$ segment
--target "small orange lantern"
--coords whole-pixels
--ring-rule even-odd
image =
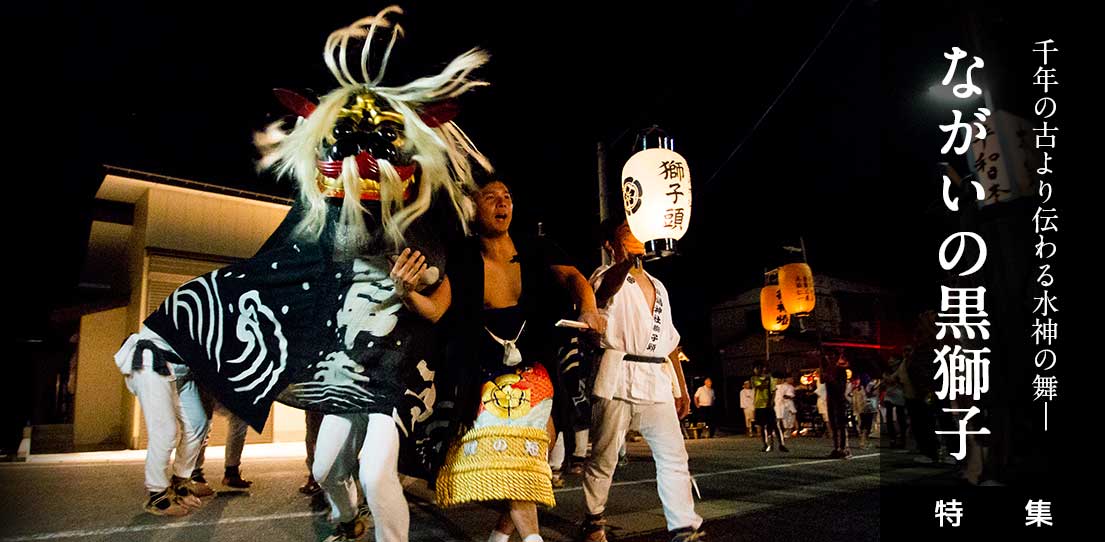
[[[785,265],[779,270],[778,277],[779,285],[782,294],[781,299],[786,311],[793,316],[800,317],[808,316],[813,310],[815,306],[815,298],[814,283],[812,271],[806,263],[793,263]]]
[[[761,318],[763,326],[768,333],[773,335],[778,334],[785,330],[789,327],[790,318],[782,302],[782,295],[779,286],[769,285],[761,289],[760,299],[761,307]]]

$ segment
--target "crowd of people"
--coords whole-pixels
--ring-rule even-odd
[[[472,403],[472,417],[463,421],[435,481],[440,505],[447,506],[474,501],[503,502],[503,513],[488,540],[506,540],[516,529],[526,542],[539,540],[536,505],[554,506],[548,444],[557,437],[553,404],[568,355],[565,347],[579,346],[593,353],[594,377],[588,388],[591,420],[576,420],[578,408],[563,416],[562,427],[588,426],[572,455],[582,461],[590,445],[590,457],[583,470],[588,513],[582,522],[582,540],[605,541],[604,512],[613,475],[624,452],[624,441],[631,422],[649,444],[657,463],[659,493],[674,541],[700,539],[702,518],[694,512],[688,461],[679,420],[691,411],[691,401],[676,353],[680,338],[671,321],[671,302],[662,282],[642,269],[639,258],[645,249],[621,218],[604,224],[603,246],[611,255],[614,264],[597,269],[588,282],[549,241],[540,238],[514,239],[509,231],[514,209],[509,187],[494,179],[474,192],[476,237],[465,247],[472,263],[459,254],[440,284],[430,293],[419,282],[425,259],[418,251],[402,250],[389,271],[404,305],[426,319],[465,318],[485,332],[473,332],[461,321],[449,320],[461,342],[449,351],[470,354],[468,359],[453,361],[473,373],[459,381],[458,404]],[[148,513],[174,516],[188,514],[214,493],[204,477],[202,455],[212,404],[206,407],[188,365],[173,359],[161,338],[145,327],[121,348],[117,360],[142,405],[150,437],[147,467]],[[395,470],[373,472],[397,460],[374,453],[396,437],[391,417],[374,426],[371,415],[322,415],[307,411],[308,481],[300,490],[306,494],[325,493],[336,528],[330,541],[355,540],[364,534],[367,514],[374,515],[378,541],[406,539],[405,505]],[[549,322],[559,315],[544,286],[558,286],[578,310],[576,318],[590,329],[582,335],[558,332]],[[238,470],[246,424],[231,413],[232,428],[226,454],[224,486],[249,487]],[[715,400],[710,381],[693,396],[700,412],[709,412]],[[367,506],[360,505],[354,474],[359,472],[360,489]],[[481,483],[498,475],[511,483]],[[170,470],[170,448],[177,452]],[[703,417],[714,427],[712,413]]]
[[[635,429],[648,444],[656,464],[658,493],[673,542],[703,540],[702,517],[696,513],[681,421],[694,409],[715,437],[722,403],[708,377],[692,396],[678,356],[681,338],[672,321],[672,301],[664,284],[641,265],[645,249],[622,215],[602,223],[600,244],[610,260],[587,277],[547,238],[513,233],[514,202],[510,188],[454,122],[456,98],[483,83],[469,77],[488,57],[475,49],[456,58],[440,73],[396,88],[379,85],[398,31],[394,6],[332,34],[325,47],[327,65],[341,86],[316,103],[287,91],[279,97],[298,117],[288,131],[276,126],[257,138],[263,164],[299,181],[299,196],[286,219],[254,257],[189,281],[173,292],[116,354],[115,360],[141,405],[149,437],[145,474],[147,513],[179,517],[194,512],[213,491],[203,472],[204,450],[213,410],[228,410],[231,427],[222,482],[228,488],[247,489],[239,464],[247,426],[262,427],[274,400],[306,410],[308,477],[300,492],[325,495],[335,529],[328,542],[363,538],[371,514],[376,541],[400,542],[409,539],[409,513],[399,473],[427,478],[442,508],[472,502],[496,503],[501,512],[487,540],[503,542],[516,532],[524,542],[540,542],[537,506],[555,506],[554,487],[568,455],[568,471],[582,474],[586,513],[580,519],[580,540],[606,541],[605,514],[615,470],[624,462],[626,433]],[[847,359],[826,355],[820,371],[827,424],[834,441],[834,457],[848,457],[848,401],[864,447],[882,394],[888,419],[903,420],[902,407],[910,412],[914,434],[925,434],[917,391],[904,371],[879,379],[847,377]],[[758,425],[765,451],[787,452],[786,435],[798,435],[800,396],[792,378],[775,379],[760,363],[739,396],[749,433]],[[348,45],[362,39],[361,79],[347,66]],[[376,73],[371,69],[373,36],[388,44]]]
[[[753,376],[744,381],[735,401],[743,415],[743,432],[749,437],[761,436],[764,451],[788,451],[784,439],[788,437],[813,436],[831,439],[834,446],[829,458],[850,458],[854,447],[870,449],[872,434],[885,436],[884,446],[894,449],[905,449],[911,437],[919,456],[916,460],[922,463],[938,463],[942,461],[938,451],[940,444],[934,433],[936,409],[931,387],[928,383],[932,378],[923,362],[914,356],[914,347],[906,345],[900,352],[890,354],[883,363],[865,363],[863,369],[854,368],[842,351],[827,351],[822,354],[824,360],[819,368],[803,371],[803,382],[796,385],[796,378],[782,373],[767,374],[763,363],[753,365]]]

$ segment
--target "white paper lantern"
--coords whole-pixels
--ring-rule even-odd
[[[650,148],[636,153],[626,162],[622,172],[622,185],[623,201],[629,226],[635,237],[647,246],[656,257],[674,252],[674,242],[682,238],[689,226],[691,214],[691,175],[685,159],[674,151],[663,148]]]

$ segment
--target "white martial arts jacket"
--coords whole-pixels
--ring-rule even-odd
[[[660,281],[645,272],[655,288],[656,301],[653,307],[648,306],[644,293],[631,275],[627,274],[623,285],[610,301],[604,311],[607,318],[607,329],[602,341],[604,352],[597,371],[592,395],[606,399],[620,399],[636,403],[670,403],[680,392],[675,374],[670,362],[654,363],[627,361],[622,358],[627,354],[652,357],[667,357],[680,344],[680,335],[673,325],[670,303],[666,289]],[[602,266],[593,273],[589,283],[597,291],[609,266]]]

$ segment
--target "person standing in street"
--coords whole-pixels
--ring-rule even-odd
[[[689,414],[690,402],[678,355],[680,335],[673,325],[670,301],[665,286],[641,267],[638,256],[644,253],[644,245],[635,238],[624,218],[605,221],[602,229],[605,249],[612,255],[614,265],[601,267],[591,277],[599,308],[607,311],[607,325],[601,341],[603,352],[593,386],[592,456],[584,477],[585,515],[579,538],[587,542],[606,542],[604,516],[620,447],[627,429],[634,420],[651,451],[656,464],[657,487],[672,542],[702,541],[705,535],[700,529],[703,519],[695,512],[687,453],[679,420]]]
[[[745,380],[740,395],[740,405],[744,415],[746,430],[747,437],[754,437],[754,424],[755,408],[754,403],[755,397],[754,392],[749,381]]]
[[[697,389],[694,398],[694,402],[695,406],[698,411],[700,421],[706,424],[709,431],[709,437],[713,438],[716,432],[715,409],[715,401],[716,397],[711,378],[706,378],[702,386]]]

